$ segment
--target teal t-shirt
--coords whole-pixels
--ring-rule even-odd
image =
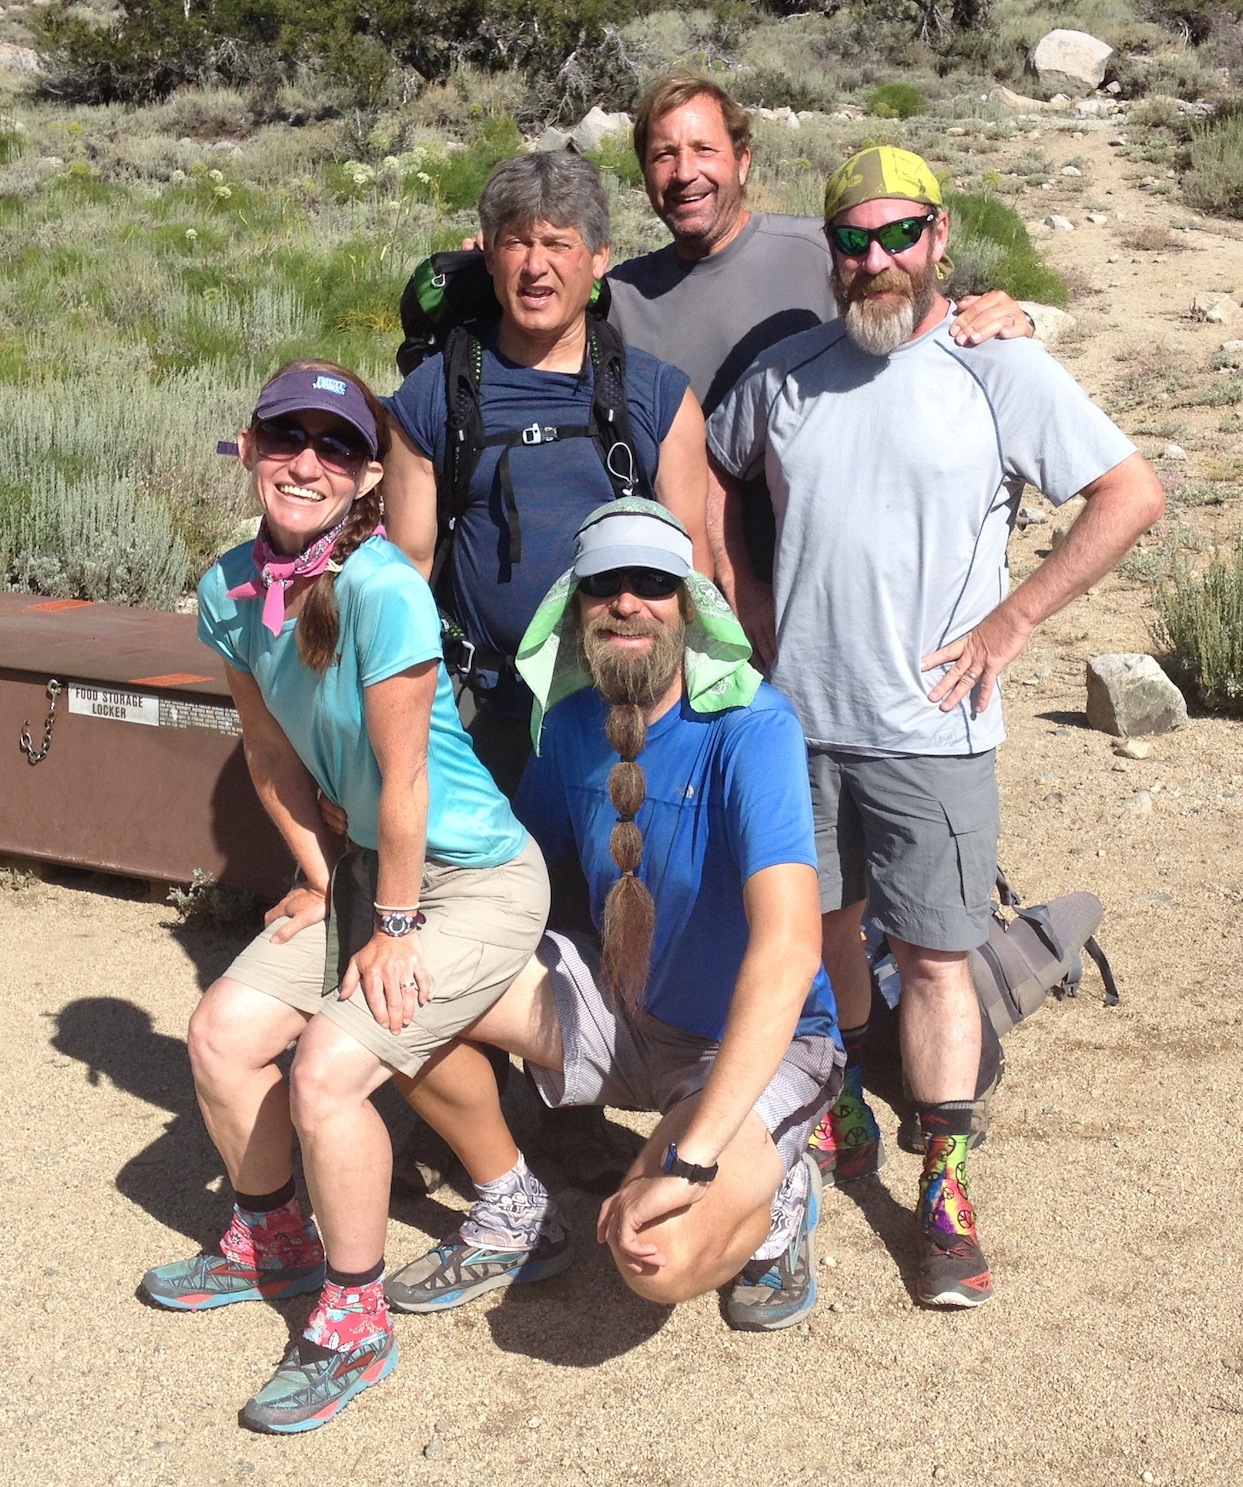
[[[382,777],[365,728],[364,689],[417,664],[442,657],[439,616],[427,582],[397,547],[374,536],[349,556],[335,582],[340,622],[337,660],[321,676],[301,662],[296,643],[296,619],[287,620],[277,637],[263,626],[261,599],[229,599],[226,592],[255,576],[250,543],[229,550],[199,584],[199,636],[233,668],[253,676],[268,708],[320,788],[348,813],[350,838],[363,847],[379,848],[377,813]],[[524,847],[527,835],[476,755],[461,725],[448,674],[440,664],[428,742],[429,804],[426,854],[434,861],[472,868],[496,867],[514,858]]]

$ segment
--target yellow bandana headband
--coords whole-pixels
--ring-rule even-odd
[[[873,146],[860,151],[835,170],[827,182],[825,200],[825,220],[830,223],[841,213],[855,206],[874,200],[892,198],[924,203],[938,208],[943,206],[943,197],[939,181],[923,158],[911,152],[890,146]]]

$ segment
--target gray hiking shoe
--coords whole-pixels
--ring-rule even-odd
[[[809,1152],[801,1158],[809,1170],[809,1191],[801,1222],[787,1250],[774,1260],[750,1260],[728,1291],[725,1306],[726,1319],[734,1329],[762,1331],[783,1329],[804,1320],[814,1308],[817,1294],[813,1234],[819,1220],[822,1191],[822,1177],[815,1159]]]
[[[466,1243],[457,1232],[385,1281],[385,1293],[391,1307],[403,1312],[426,1313],[455,1308],[493,1289],[550,1278],[566,1270],[572,1258],[568,1233],[556,1239],[542,1239],[533,1249],[513,1250],[494,1249]]]

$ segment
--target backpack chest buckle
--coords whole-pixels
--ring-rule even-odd
[[[559,436],[559,432],[556,426],[541,426],[534,422],[532,425],[520,431],[521,440],[524,445],[538,445],[550,442],[555,442]]]

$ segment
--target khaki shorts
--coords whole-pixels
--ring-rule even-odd
[[[542,1098],[549,1106],[602,1105],[664,1113],[703,1088],[721,1044],[671,1026],[642,1012],[620,1012],[600,985],[599,945],[592,937],[549,933],[541,943],[540,958],[549,970],[563,1042],[563,1070],[559,1072],[528,1063],[528,1070]],[[797,1036],[754,1107],[789,1170],[801,1159],[810,1135],[826,1107],[838,1094],[845,1057],[830,1036]]]
[[[396,1035],[375,1020],[360,990],[342,1002],[336,990],[349,958],[371,938],[373,887],[366,856],[354,850],[339,866],[334,887],[334,923],[309,925],[282,945],[270,940],[285,918],[266,927],[224,972],[228,977],[311,1015],[323,1014],[394,1070],[413,1076],[432,1053],[483,1015],[500,997],[533,954],[545,927],[548,909],[548,882],[542,856],[531,839],[520,855],[496,868],[470,869],[427,862],[419,904],[427,923],[416,933],[434,986],[431,998],[409,1026]]]

